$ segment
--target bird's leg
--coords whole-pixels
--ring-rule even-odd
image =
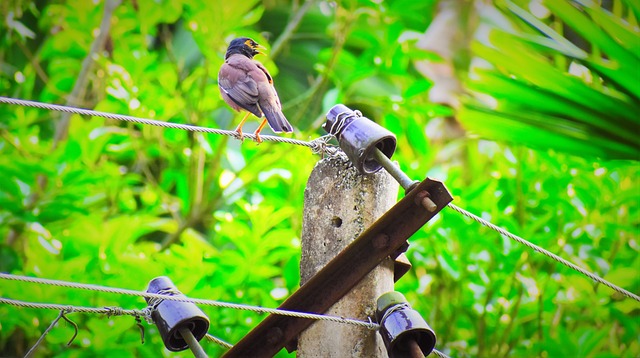
[[[266,124],[267,123],[267,119],[265,117],[259,126],[254,133],[255,137],[256,135],[256,140],[259,145],[262,141],[259,135],[259,134],[263,128]]]
[[[243,136],[242,128],[245,122],[250,114],[248,111],[234,131],[237,132],[239,140],[243,140],[244,139]]]

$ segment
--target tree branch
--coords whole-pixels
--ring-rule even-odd
[[[290,20],[280,36],[276,40],[273,44],[270,53],[270,57],[273,61],[277,57],[282,50],[284,46],[290,39],[294,32],[298,27],[302,19],[310,7],[310,6],[315,4],[317,0],[311,0],[309,1],[304,1],[297,11]]]
[[[89,51],[83,61],[81,69],[71,93],[67,98],[66,105],[71,106],[76,106],[80,104],[80,100],[84,95],[86,88],[89,73],[93,66],[94,62],[94,57],[104,46],[109,34],[111,23],[111,19],[115,8],[119,5],[121,0],[107,0],[105,4],[103,15],[99,29],[99,33],[94,40]],[[64,113],[57,124],[53,144],[54,150],[60,141],[66,138],[68,133],[69,121],[72,114]]]

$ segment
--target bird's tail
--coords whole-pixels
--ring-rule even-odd
[[[269,125],[272,130],[277,133],[282,132],[293,132],[293,128],[279,108],[269,105],[265,105],[260,107],[264,114],[267,119]]]

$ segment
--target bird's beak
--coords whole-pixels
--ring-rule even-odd
[[[268,49],[264,46],[259,44],[257,44],[254,48],[258,53],[259,54],[265,55],[266,54],[262,51],[266,51]]]

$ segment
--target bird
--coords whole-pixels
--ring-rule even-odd
[[[218,84],[223,100],[236,111],[248,111],[235,130],[240,138],[243,139],[242,127],[250,114],[263,119],[254,134],[258,143],[262,142],[259,134],[267,122],[274,132],[292,132],[293,128],[282,112],[282,107],[271,76],[263,64],[253,59],[254,55],[263,54],[259,50],[266,49],[252,39],[245,36],[231,40],[227,49],[224,62],[220,68],[218,76]]]

